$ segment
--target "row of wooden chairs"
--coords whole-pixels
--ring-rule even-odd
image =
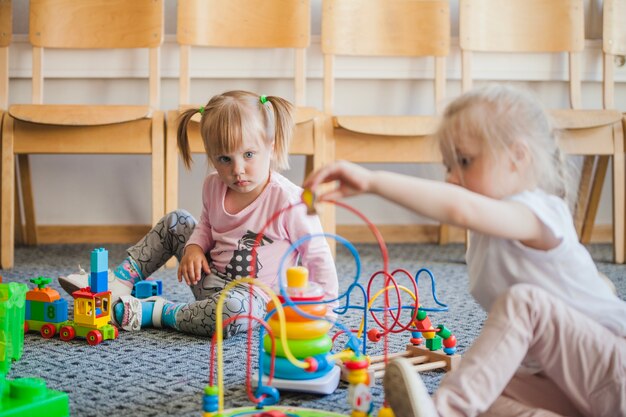
[[[12,267],[16,212],[15,185],[15,160],[17,155],[25,217],[24,241],[36,244],[36,231],[27,155],[63,153],[150,154],[152,158],[152,222],[178,205],[178,159],[175,136],[178,111],[160,112],[159,53],[163,38],[163,0],[83,0],[77,3],[60,0],[30,0],[30,41],[33,46],[33,103],[7,106],[7,81],[0,82],[0,94],[3,98],[2,163],[1,267]],[[255,48],[286,48],[294,50],[294,95],[297,108],[297,131],[291,153],[305,155],[307,172],[337,158],[360,162],[401,163],[440,163],[441,158],[431,136],[438,122],[436,113],[413,116],[337,116],[334,111],[335,84],[334,63],[337,56],[390,56],[431,58],[434,70],[432,96],[437,112],[446,99],[446,60],[450,51],[450,4],[444,0],[322,0],[322,50],[324,57],[324,101],[322,110],[306,106],[306,51],[311,43],[311,6],[309,0],[265,0],[261,8],[252,0],[177,0],[177,40],[180,52],[179,109],[202,105],[190,102],[190,58],[196,47]],[[586,156],[576,211],[576,225],[583,240],[589,238],[609,157],[613,157],[613,197],[615,262],[624,263],[625,182],[622,114],[613,108],[613,56],[626,54],[626,0],[604,0],[604,110],[582,110],[580,55],[585,45],[583,0],[508,0],[460,0],[460,46],[462,53],[462,90],[471,88],[473,55],[492,52],[537,53],[563,53],[568,55],[571,108],[553,111],[555,123],[564,130],[563,147],[569,154]],[[43,52],[45,48],[148,48],[150,94],[145,105],[95,106],[43,104]],[[9,27],[0,31],[0,71],[8,72],[6,50],[10,41],[10,2],[0,1],[1,23]],[[326,231],[335,231],[333,208],[325,207],[321,215]],[[192,152],[203,152],[197,126],[190,127]],[[440,242],[446,242],[447,228],[441,227]]]

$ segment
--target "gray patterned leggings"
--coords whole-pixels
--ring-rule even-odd
[[[148,277],[162,266],[174,255],[179,262],[182,257],[184,248],[197,223],[191,214],[184,210],[177,210],[167,214],[136,244],[127,250],[128,255],[135,261],[143,277]],[[211,267],[211,274],[202,273],[202,277],[198,283],[190,287],[196,301],[182,306],[176,314],[176,327],[183,332],[203,336],[212,336],[215,330],[217,302],[223,289],[231,280]],[[230,290],[226,298],[223,309],[223,322],[236,315],[250,314],[256,317],[263,318],[266,310],[266,304],[264,300],[259,294],[258,289],[253,287],[252,302],[252,311],[249,311],[250,303],[250,285],[240,284]],[[224,338],[246,331],[248,324],[248,319],[236,319],[224,327]],[[253,328],[258,324],[253,321]]]

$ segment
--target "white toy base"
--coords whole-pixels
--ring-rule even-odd
[[[332,370],[325,375],[319,378],[307,380],[291,380],[274,378],[271,384],[267,384],[268,380],[267,376],[263,374],[263,384],[272,386],[280,390],[294,391],[301,392],[327,395],[333,393],[337,388],[340,380],[341,370],[338,366],[334,366]],[[258,385],[258,375],[253,375],[251,379],[254,386]]]

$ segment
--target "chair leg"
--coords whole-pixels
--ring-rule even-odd
[[[22,212],[20,203],[19,188],[17,181],[17,176],[16,176],[14,185],[15,189],[14,211],[15,215],[14,217],[15,231],[15,235],[14,237],[16,246],[17,245],[26,243],[25,233],[26,234],[23,222],[22,216]]]
[[[176,131],[177,125],[178,111],[171,111],[167,113],[166,122],[165,153],[165,212],[168,213],[177,209],[178,203],[178,184],[179,180],[178,171],[178,153],[176,139],[177,132]],[[165,263],[165,268],[169,269],[177,267],[177,259],[173,257]]]
[[[593,177],[593,173],[595,162],[595,156],[585,156],[583,160],[583,166],[582,166],[579,184],[574,216],[574,222],[577,234],[579,238],[582,236],[583,226],[588,205],[589,204],[590,192]]]
[[[580,238],[581,242],[586,244],[590,243],[594,226],[598,208],[600,201],[601,193],[605,179],[608,166],[609,156],[603,155],[598,157],[593,177],[593,181],[591,185],[587,207],[583,221]]]
[[[152,147],[151,151],[152,165],[152,226],[156,224],[165,214],[165,151],[164,134],[165,122],[163,112],[155,112],[152,119]]]
[[[14,223],[15,191],[14,187],[15,179],[15,163],[13,141],[13,118],[5,116],[3,122],[2,147],[1,156],[2,172],[0,201],[2,205],[2,209],[0,213],[0,266],[4,269],[8,269],[13,267],[14,257]]]
[[[614,125],[615,141],[613,160],[613,217],[614,239],[614,261],[618,264],[623,264],[625,260],[626,220],[626,165],[624,151],[624,133],[621,125]]]
[[[310,155],[307,155],[305,159],[304,178],[305,178],[310,174],[316,169],[314,165],[314,156]]]
[[[25,226],[24,243],[27,245],[37,245],[38,239],[33,195],[32,188],[31,173],[29,161],[29,156],[25,154],[21,154],[17,156],[18,162],[16,169],[16,173],[18,173],[20,178],[21,192],[21,196],[24,209],[24,222]]]
[[[449,243],[450,241],[450,230],[449,225],[441,223],[439,227],[439,234],[438,241],[439,245],[445,245]]]

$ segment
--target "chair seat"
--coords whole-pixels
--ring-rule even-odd
[[[320,115],[320,111],[315,108],[311,107],[297,107],[295,117],[295,124],[299,124],[311,121]]]
[[[561,129],[584,129],[611,125],[621,121],[623,115],[617,110],[592,110],[556,109],[554,110],[550,110],[549,113],[556,128]]]
[[[24,105],[14,105],[9,108],[9,114],[14,118],[22,121],[41,124],[69,126],[91,126],[106,125],[133,121],[151,117],[153,111],[150,106],[103,105],[95,105],[91,106],[79,105],[68,105],[26,104]]]
[[[618,110],[583,110],[559,109],[548,111],[555,126],[559,131],[559,143],[565,152],[572,155],[614,155],[618,146],[615,142],[622,135],[615,131],[621,122],[622,116]]]
[[[335,130],[334,128],[335,153],[337,159],[344,159],[360,163],[370,162],[383,163],[435,163],[441,160],[438,146],[434,136],[439,119],[434,116],[384,116],[380,117],[354,116],[342,116],[334,118]]]
[[[423,136],[435,134],[440,118],[433,116],[336,116],[333,120],[335,128],[342,128],[357,133],[387,136]]]

